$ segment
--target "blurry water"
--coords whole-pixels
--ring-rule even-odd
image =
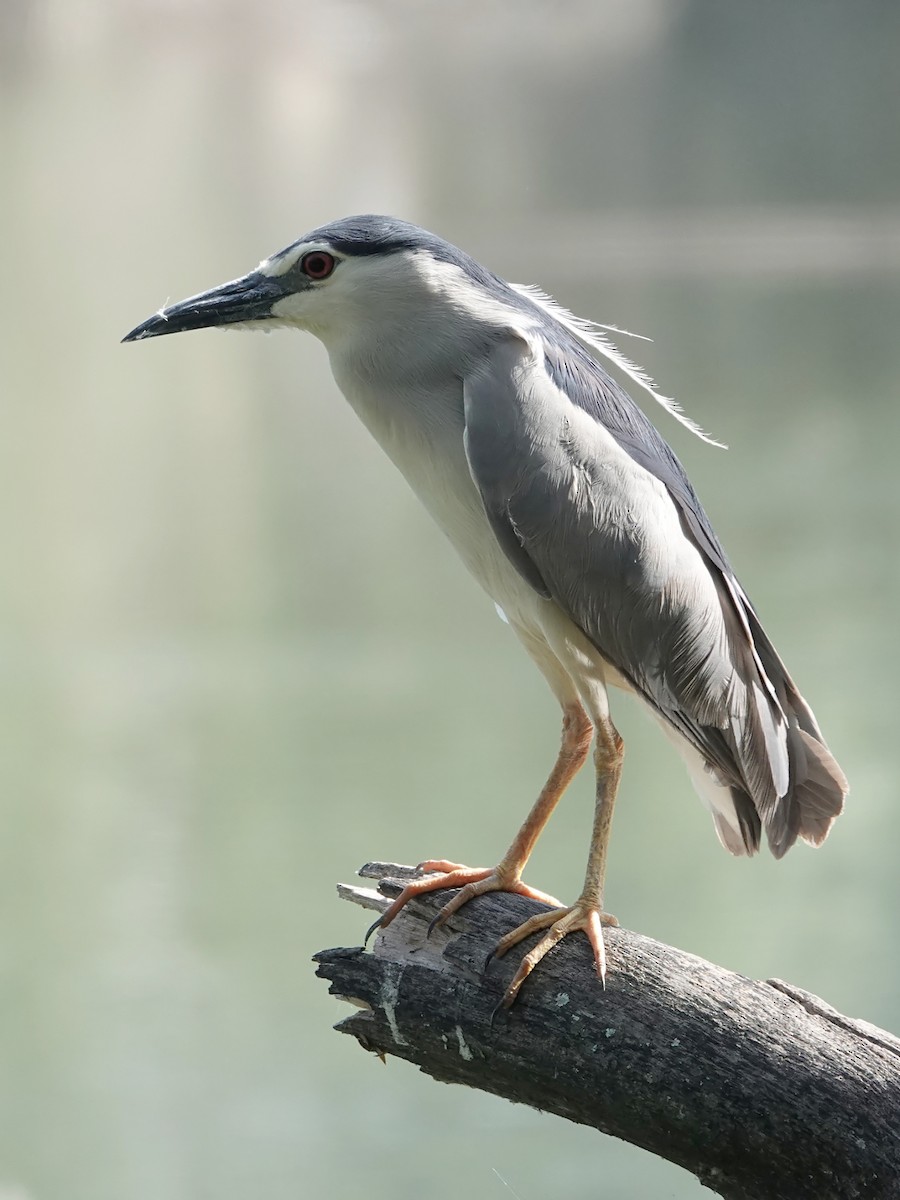
[[[854,35],[816,23],[813,65],[790,72],[760,28],[717,24],[703,5],[575,5],[565,26],[525,5],[517,41],[490,8],[471,23],[421,24],[409,9],[274,7],[251,19],[242,9],[137,5],[8,9],[2,120],[4,268],[1,278],[0,605],[0,812],[0,1197],[118,1200],[423,1194],[540,1197],[697,1197],[701,1189],[681,1171],[595,1133],[368,1058],[329,1028],[342,1014],[307,962],[314,950],[361,939],[362,915],[334,900],[333,885],[367,858],[493,860],[506,846],[554,755],[559,714],[543,683],[334,389],[322,348],[301,336],[239,337],[210,333],[121,348],[117,338],[161,303],[240,273],[311,225],[352,210],[386,209],[437,227],[513,278],[538,281],[580,312],[654,335],[644,361],[701,423],[733,446],[724,456],[663,419],[774,638],[813,705],[854,788],[850,805],[824,850],[738,863],[722,853],[674,753],[625,698],[614,709],[629,750],[610,863],[609,905],[624,923],[755,976],[782,976],[888,1028],[900,1025],[900,969],[890,949],[898,898],[894,684],[898,663],[898,223],[890,204],[879,24]],[[567,897],[579,886],[590,818],[590,780],[575,785],[536,853],[531,880]],[[816,122],[832,103],[816,72],[845,95],[846,136],[829,143]],[[862,64],[848,83],[827,70],[839,44]],[[728,236],[710,240],[705,202],[727,216]],[[700,231],[694,252],[682,253],[685,213]],[[580,229],[600,238],[595,261],[579,253]],[[754,91],[749,52],[767,90]]]

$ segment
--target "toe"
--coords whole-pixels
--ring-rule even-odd
[[[473,870],[463,867],[455,867],[450,871],[428,875],[421,879],[417,879],[410,881],[383,914],[379,923],[382,928],[386,927],[409,901],[415,897],[429,892],[464,886],[473,880],[490,874],[489,870]]]
[[[594,909],[586,915],[585,923],[583,927],[593,951],[597,975],[605,989],[607,962],[602,927],[603,923],[601,914]]]
[[[532,934],[546,930],[545,934],[522,959],[518,969],[504,995],[501,1006],[507,1008],[511,1006],[528,976],[542,960],[564,937],[579,930],[584,932],[590,944],[598,977],[605,988],[607,961],[603,933],[603,924],[617,924],[614,918],[610,918],[595,906],[578,902],[570,908],[537,914],[501,939],[491,957],[500,957],[512,947]]]
[[[506,991],[501,1003],[503,1007],[509,1008],[516,998],[523,983],[548,952],[564,937],[567,931],[561,927],[563,921],[557,921],[548,932],[522,959],[518,969]]]
[[[548,928],[560,919],[568,910],[560,906],[544,913],[537,913],[505,935],[498,942],[493,952],[493,957],[502,957],[511,948],[533,934]]]
[[[537,901],[554,909],[563,909],[565,906],[556,898],[548,894],[524,884],[521,880],[517,880],[514,884],[509,885],[506,889],[515,893]]]

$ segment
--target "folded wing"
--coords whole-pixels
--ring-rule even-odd
[[[732,853],[754,853],[764,828],[771,851],[779,858],[799,837],[818,845],[842,807],[847,782],[825,745],[814,718],[759,623],[676,456],[627,395],[575,340],[562,331],[559,344],[513,332],[499,340],[481,368],[464,380],[467,456],[491,525],[506,555],[536,592],[553,599],[662,720],[699,755],[718,798],[711,806],[721,840]]]

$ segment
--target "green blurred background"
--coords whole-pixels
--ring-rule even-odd
[[[513,280],[538,283],[580,313],[654,336],[639,352],[659,383],[732,450],[710,450],[656,411],[852,784],[850,806],[823,850],[738,862],[724,854],[673,750],[627,698],[613,697],[628,752],[612,847],[607,902],[624,924],[756,977],[781,976],[887,1028],[900,1028],[897,672],[900,382],[900,9],[894,4],[729,4],[684,0],[470,4],[5,0],[0,13],[0,218],[5,236],[0,284],[0,720],[0,1200],[279,1200],[307,1196],[511,1200],[701,1196],[685,1172],[598,1134],[483,1095],[439,1086],[402,1063],[381,1064],[329,1028],[343,1013],[308,963],[316,949],[360,941],[366,915],[335,900],[333,885],[369,857],[495,862],[528,807],[555,754],[559,713],[544,683],[334,388],[323,349],[311,337],[201,334],[124,347],[118,338],[160,305],[242,273],[313,225],[356,211],[388,211],[434,228]],[[587,776],[573,788],[537,850],[530,881],[568,899],[580,885],[592,807]]]

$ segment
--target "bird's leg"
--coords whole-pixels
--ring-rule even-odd
[[[595,760],[597,777],[594,823],[583,891],[573,906],[535,915],[500,940],[494,952],[499,957],[531,934],[546,929],[547,933],[523,959],[501,1002],[507,1008],[513,1003],[524,981],[539,962],[567,934],[580,930],[584,931],[592,947],[598,976],[605,987],[606,959],[602,930],[602,924],[617,925],[616,919],[602,910],[607,851],[610,835],[613,811],[624,755],[623,741],[608,716],[596,722]]]
[[[458,887],[460,891],[442,907],[432,925],[439,925],[473,897],[492,891],[510,891],[530,897],[557,909],[561,906],[557,900],[522,883],[521,875],[540,834],[566,788],[587,757],[594,728],[580,703],[573,700],[564,707],[561,745],[553,770],[533,807],[509,849],[496,867],[474,869],[443,860],[428,860],[418,866],[422,872],[438,872],[407,884],[373,928],[387,926],[410,899],[429,891]]]

